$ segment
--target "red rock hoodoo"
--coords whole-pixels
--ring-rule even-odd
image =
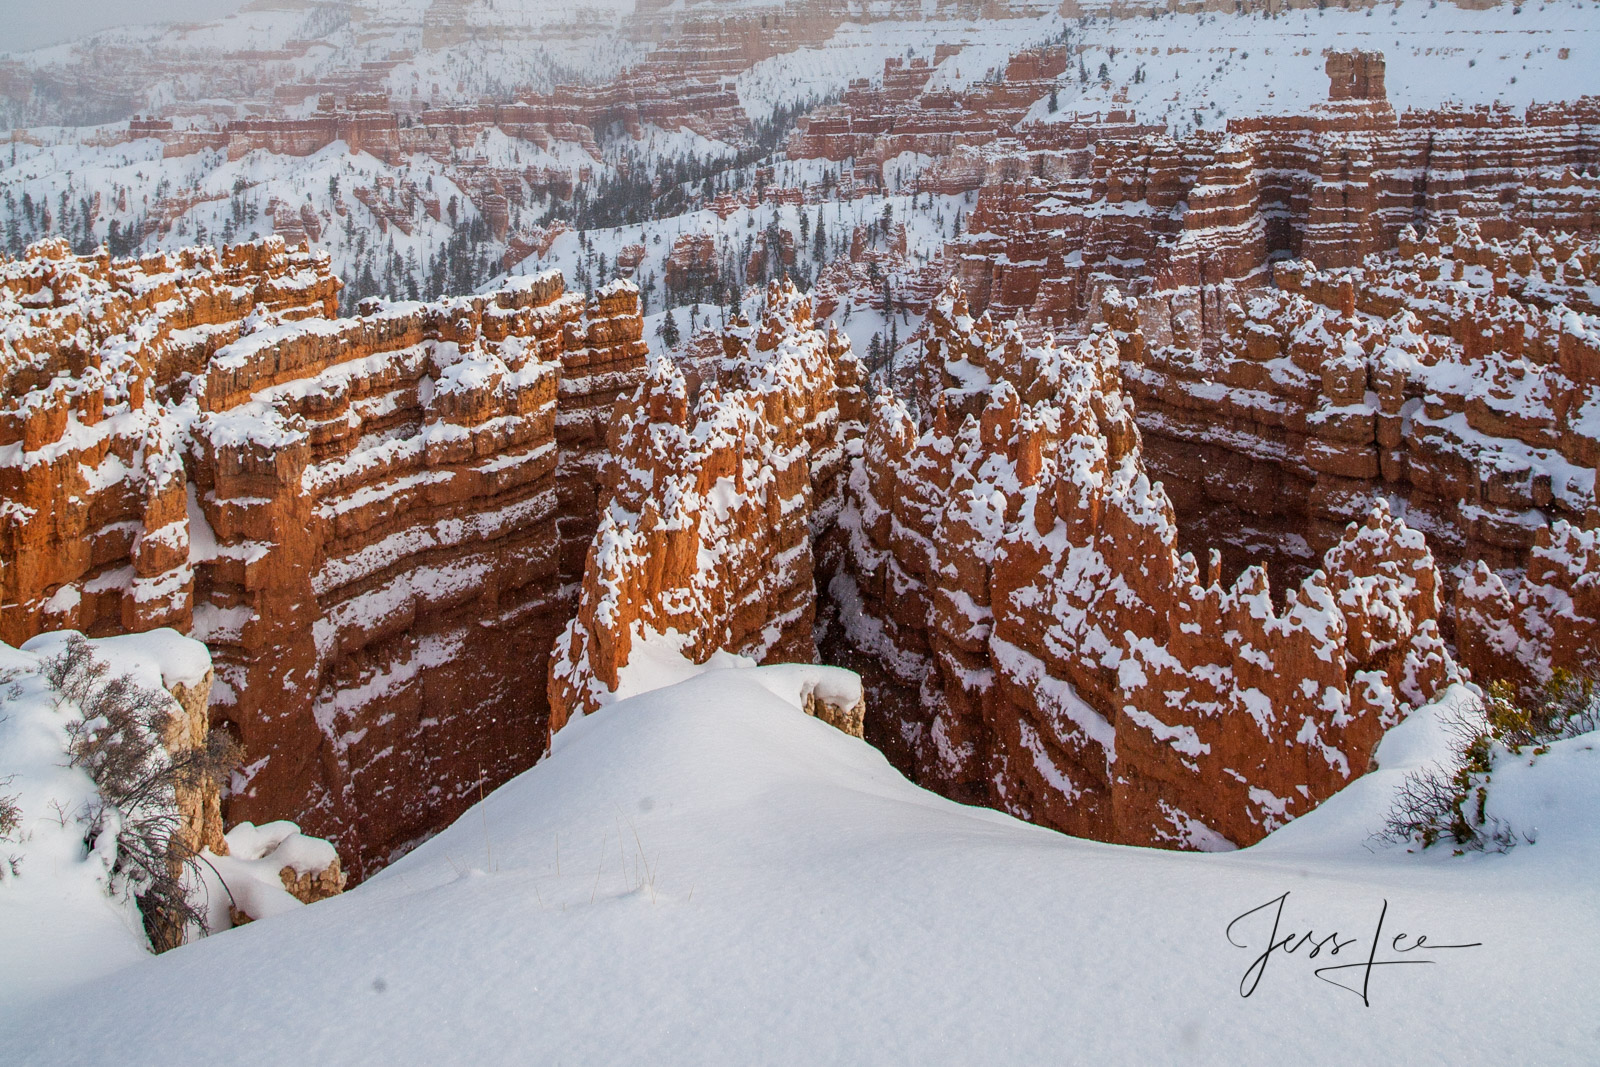
[[[357,877],[445,823],[485,790],[530,765],[544,749],[547,654],[567,612],[596,519],[592,488],[610,403],[637,380],[645,355],[636,289],[618,282],[586,304],[554,275],[519,279],[486,296],[378,307],[355,319],[332,319],[338,286],[323,257],[288,251],[279,241],[133,260],[69,256],[56,244],[0,266],[4,413],[0,413],[0,639],[15,644],[45,629],[73,628],[95,635],[174,625],[208,642],[216,664],[213,725],[236,732],[248,756],[229,797],[229,819],[265,822],[284,817],[336,842]]]
[[[921,400],[922,420],[893,396],[879,396],[841,524],[851,532],[849,552],[832,585],[847,641],[882,668],[868,700],[881,699],[880,744],[920,781],[1076,834],[1129,843],[1197,847],[1249,844],[1362,774],[1384,730],[1458,674],[1438,632],[1439,578],[1424,540],[1378,504],[1331,547],[1320,568],[1275,604],[1266,570],[1256,566],[1226,585],[1214,555],[1203,577],[1193,555],[1180,555],[1173,507],[1145,470],[1137,427],[1121,386],[1121,364],[1143,348],[1143,336],[1102,325],[1073,349],[1033,345],[970,314],[954,286],[935,303],[922,364],[939,369],[941,387]]]
[[[604,508],[584,576],[577,615],[561,638],[550,679],[551,729],[559,729],[573,715],[589,713],[616,691],[626,691],[622,676],[640,639],[667,639],[677,653],[699,664],[720,650],[767,661],[814,661],[815,544],[824,541],[834,526],[851,441],[860,438],[860,367],[839,335],[814,328],[809,301],[790,284],[773,282],[758,325],[735,325],[724,335],[721,359],[702,380],[693,398],[683,372],[667,358],[652,357],[644,385],[617,405],[609,447]]]

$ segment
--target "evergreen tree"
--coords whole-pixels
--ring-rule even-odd
[[[659,331],[662,339],[668,347],[676,349],[681,339],[681,335],[675,317],[675,311],[669,310],[662,322]]]

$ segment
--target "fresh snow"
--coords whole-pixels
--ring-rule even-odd
[[[1576,739],[1531,766],[1507,803],[1540,823],[1538,842],[1502,855],[1417,854],[1368,842],[1406,770],[1441,757],[1449,736],[1434,705],[1392,731],[1379,750],[1380,769],[1253,848],[1222,854],[1171,853],[1080,841],[939,798],[907,783],[876,750],[800,713],[793,677],[779,684],[748,668],[714,670],[607,706],[561,731],[550,758],[497,791],[447,830],[345,896],[141,961],[0,1017],[0,1045],[15,1062],[86,1062],[113,1048],[125,1062],[166,1064],[214,1054],[225,1031],[230,1062],[864,1063],[1079,1062],[1593,1062],[1600,931],[1595,829],[1600,823],[1600,764],[1595,734]],[[1384,913],[1378,959],[1397,959],[1394,936],[1481,947],[1430,952],[1435,965],[1374,968],[1364,1002],[1312,973],[1332,960],[1273,954],[1249,999],[1239,992],[1268,935],[1270,908],[1226,931],[1231,920],[1284,895],[1281,930],[1358,939],[1338,961],[1362,962]],[[1327,973],[1359,988],[1362,971]]]
[[[1127,107],[1142,121],[1166,125],[1178,136],[1196,128],[1221,129],[1229,118],[1303,113],[1328,98],[1323,54],[1330,49],[1364,49],[1385,54],[1387,97],[1397,110],[1497,103],[1512,107],[1576,98],[1596,90],[1591,72],[1600,55],[1600,8],[1590,0],[1560,0],[1522,5],[1506,3],[1481,11],[1421,0],[1346,11],[1330,6],[1266,15],[1203,14],[1124,19],[1091,18],[1069,23],[1085,80],[1075,60],[1062,80],[1055,114],[1042,99],[1027,118],[1036,121],[1071,121],[1074,115]],[[1080,0],[1087,10],[1102,6]]]

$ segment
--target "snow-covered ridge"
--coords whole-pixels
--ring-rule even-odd
[[[608,706],[565,729],[551,758],[492,794],[445,832],[344,897],[116,971],[61,997],[0,1016],[0,1040],[22,1060],[88,1058],[109,1047],[137,1049],[136,1062],[174,1062],[214,1048],[214,1019],[294,1019],[253,1029],[241,1062],[279,1062],[307,1051],[335,1061],[436,1062],[441,1060],[698,1063],[857,1063],[882,1056],[928,1063],[1043,1062],[1073,1055],[1236,1064],[1242,1054],[1323,1064],[1390,1058],[1579,1062],[1591,1036],[1586,1006],[1600,990],[1588,961],[1600,948],[1600,911],[1594,901],[1597,750],[1591,735],[1528,766],[1526,796],[1543,795],[1540,842],[1505,855],[1456,857],[1365,847],[1405,772],[1442,756],[1446,737],[1430,708],[1391,733],[1378,753],[1380,769],[1255,847],[1221,856],[1156,852],[1077,841],[933,796],[906,783],[873,748],[813,720],[765,687],[759,670],[718,670]],[[1304,954],[1273,953],[1250,999],[1239,996],[1282,896],[1281,933],[1333,932],[1388,961],[1395,933],[1478,947],[1429,954],[1433,966],[1379,967],[1338,987],[1316,977]],[[1464,1012],[1486,1013],[1496,1026],[1461,1026]]]

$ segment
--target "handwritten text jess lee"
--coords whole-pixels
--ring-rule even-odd
[[[1311,928],[1302,932],[1284,931],[1283,914],[1288,896],[1287,892],[1233,918],[1225,932],[1234,947],[1251,949],[1261,944],[1259,933],[1265,931],[1270,917],[1270,932],[1260,953],[1253,959],[1240,980],[1240,995],[1247,998],[1256,991],[1274,954],[1293,956],[1306,949],[1305,958],[1336,957],[1360,943],[1360,937],[1342,938],[1338,931],[1319,936]],[[1430,952],[1478,947],[1483,943],[1435,944],[1424,934],[1397,933],[1389,939],[1388,952],[1399,958],[1380,958],[1388,902],[1384,899],[1365,957],[1355,962],[1342,962],[1320,966],[1313,971],[1317,978],[1358,995],[1369,1008],[1372,971],[1379,967],[1437,963],[1425,955]],[[1352,954],[1363,953],[1358,946]]]

